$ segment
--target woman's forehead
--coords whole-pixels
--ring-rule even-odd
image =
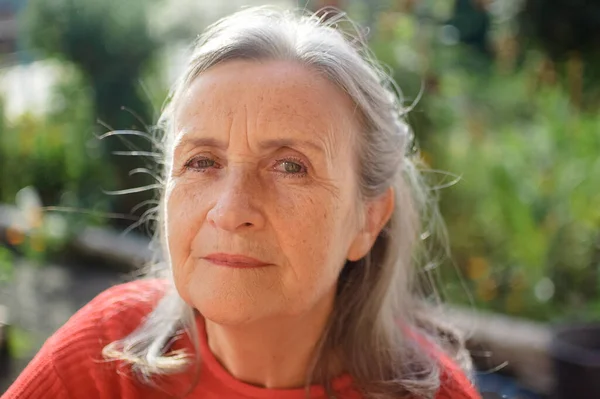
[[[237,117],[246,118],[248,123],[266,124],[263,128],[284,128],[314,130],[318,131],[334,129],[347,130],[355,121],[354,114],[355,108],[349,97],[339,88],[313,70],[287,61],[231,61],[224,64],[216,66],[201,74],[184,92],[177,105],[175,116],[176,131],[214,127],[209,125],[226,123]]]

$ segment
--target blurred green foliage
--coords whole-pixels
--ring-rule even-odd
[[[23,187],[32,186],[36,188],[44,204],[79,206],[91,206],[102,202],[98,190],[98,186],[109,182],[110,175],[114,172],[109,164],[102,161],[99,144],[92,133],[93,125],[92,104],[88,90],[75,68],[68,68],[68,77],[55,87],[51,100],[52,105],[47,115],[37,117],[30,114],[23,114],[14,121],[3,121],[0,126],[0,202],[14,203],[16,193]]]
[[[154,122],[149,95],[141,82],[148,69],[153,67],[160,44],[150,33],[148,22],[148,8],[157,1],[137,0],[58,0],[52,1],[30,0],[23,14],[24,34],[30,44],[30,50],[43,56],[57,58],[73,64],[80,73],[81,81],[89,96],[92,120],[86,129],[81,129],[69,136],[72,140],[83,140],[89,143],[90,139],[109,130],[124,130],[128,129],[144,131]],[[153,180],[148,175],[138,174],[129,177],[129,172],[144,165],[138,157],[124,156],[113,157],[113,152],[130,150],[151,151],[149,141],[142,138],[129,136],[125,139],[116,136],[99,142],[99,151],[109,172],[114,171],[113,183],[105,189],[121,190],[153,184]],[[152,197],[152,193],[138,193],[130,196],[110,198],[111,210],[120,213],[129,213],[135,205]],[[74,167],[68,168],[55,165],[59,169],[72,174],[82,173],[81,169]],[[66,162],[70,165],[77,163],[75,159],[60,161],[57,157],[57,162]],[[79,152],[68,156],[74,159],[84,154]]]
[[[26,113],[11,121],[0,119],[0,183],[0,203],[16,204],[21,216],[18,226],[9,226],[5,233],[8,243],[18,249],[19,253],[33,260],[42,260],[49,255],[57,254],[75,234],[87,225],[104,223],[104,216],[110,209],[109,199],[100,188],[110,186],[115,172],[112,166],[103,160],[99,141],[92,135],[93,117],[91,95],[80,74],[73,66],[64,66],[65,76],[54,89],[48,113],[41,117]],[[7,265],[12,264],[12,252],[0,246],[0,280],[10,275]],[[62,208],[61,212],[43,212],[43,205]]]
[[[426,153],[433,167],[461,174],[461,180],[457,185],[443,192],[442,210],[448,225],[455,258],[472,282],[479,305],[539,318],[551,317],[554,311],[583,313],[586,305],[598,299],[600,284],[598,273],[600,266],[600,157],[600,115],[580,112],[569,103],[568,96],[556,87],[542,87],[532,90],[536,72],[526,68],[509,76],[492,76],[483,84],[474,84],[468,75],[447,71],[439,80],[438,93],[428,103],[430,115],[440,115],[440,120]]]
[[[376,55],[388,65],[404,93],[407,103],[411,103],[423,88],[423,97],[409,116],[418,138],[424,158],[432,170],[445,171],[460,176],[458,183],[441,191],[441,207],[448,229],[453,261],[443,272],[446,296],[449,300],[470,301],[464,290],[464,282],[478,307],[543,320],[559,318],[600,319],[600,137],[600,116],[596,111],[598,104],[591,101],[598,82],[590,87],[582,84],[589,59],[593,59],[593,54],[576,55],[557,61],[541,47],[519,43],[517,23],[521,10],[512,10],[511,19],[497,14],[486,31],[480,28],[478,40],[473,33],[467,41],[459,26],[475,18],[472,28],[481,27],[481,2],[458,2],[452,7],[430,0],[420,7],[405,1],[395,12],[381,13],[372,43]],[[462,279],[454,274],[452,265],[460,270]]]
[[[75,64],[83,74],[91,88],[95,116],[107,124],[115,128],[144,128],[132,115],[121,111],[121,105],[131,109],[143,119],[149,122],[150,116],[148,107],[139,92],[138,81],[144,66],[152,57],[159,45],[149,33],[147,9],[149,2],[145,0],[99,0],[30,0],[24,14],[26,33],[32,49],[46,56],[61,58]]]

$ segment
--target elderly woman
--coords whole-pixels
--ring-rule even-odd
[[[458,337],[435,323],[418,297],[411,277],[423,206],[429,202],[408,152],[412,140],[392,83],[373,61],[365,47],[320,18],[261,8],[246,10],[215,23],[199,40],[184,74],[176,86],[162,116],[164,163],[164,189],[161,196],[159,234],[167,262],[159,277],[131,282],[107,290],[78,312],[50,338],[3,398],[248,398],[347,398],[479,398],[467,377],[468,362]]]

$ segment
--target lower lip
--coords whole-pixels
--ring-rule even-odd
[[[269,266],[269,264],[259,263],[248,263],[230,262],[213,259],[207,258],[202,258],[205,260],[215,265],[220,266],[232,268],[243,269],[260,268]]]

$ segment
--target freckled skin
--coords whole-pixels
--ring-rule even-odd
[[[208,319],[224,325],[238,325],[263,319],[301,315],[318,308],[331,307],[339,273],[347,258],[360,258],[368,251],[374,238],[366,240],[358,217],[363,205],[358,202],[353,141],[358,129],[352,102],[344,93],[323,77],[304,67],[284,61],[255,62],[247,61],[231,61],[212,68],[195,79],[182,97],[175,110],[173,160],[168,176],[166,199],[166,230],[168,247],[176,286],[183,299],[197,309]],[[218,252],[250,256],[271,264],[264,268],[236,269],[215,265],[200,258]],[[276,140],[295,140],[284,146],[266,147],[265,143]],[[310,141],[316,149],[302,142]]]

